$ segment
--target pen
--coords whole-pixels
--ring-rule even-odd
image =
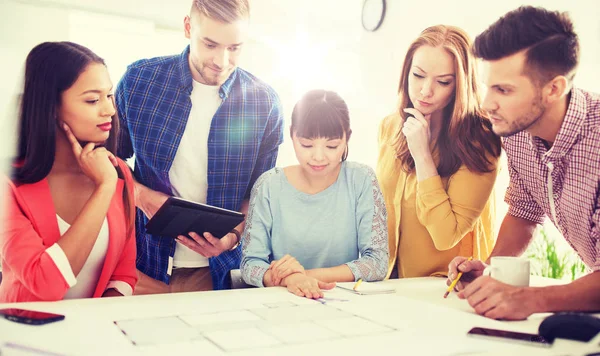
[[[462,276],[463,274],[463,272],[459,272],[457,276],[448,288],[443,297],[446,298],[449,294],[454,288]],[[467,261],[471,261],[473,258],[472,256],[468,258]]]
[[[354,286],[353,289],[355,291],[357,291],[358,288],[362,282],[362,280],[360,277]]]

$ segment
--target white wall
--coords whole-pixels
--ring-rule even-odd
[[[0,1],[0,77],[2,81],[0,88],[0,132],[2,136],[0,140],[0,162],[5,162],[12,156],[16,144],[15,113],[15,103],[22,84],[22,77],[24,73],[24,59],[31,48],[42,41],[51,40],[62,40],[68,36],[68,30],[65,12],[51,8],[35,6],[27,6],[11,1]]]
[[[362,0],[305,0],[300,2],[265,0],[253,0],[253,25],[256,39],[264,44],[259,48],[246,48],[246,54],[252,53],[243,65],[273,85],[283,97],[286,112],[290,112],[296,100],[306,89],[322,87],[339,91],[349,104],[354,134],[351,144],[350,159],[374,165],[376,161],[376,135],[378,122],[394,109],[398,82],[402,62],[408,45],[426,27],[438,24],[447,24],[463,27],[473,38],[503,14],[521,5],[522,1],[510,0],[496,2],[475,0],[412,2],[397,0],[388,0],[387,15],[381,28],[373,33],[362,30],[360,16]],[[575,85],[600,93],[600,70],[597,65],[600,60],[600,0],[582,0],[569,2],[554,0],[540,0],[527,3],[554,10],[569,11],[579,33],[582,49],[581,64]],[[279,164],[293,164],[295,160],[291,147],[285,143],[279,160]]]

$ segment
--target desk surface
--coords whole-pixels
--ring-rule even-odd
[[[492,320],[476,315],[467,303],[452,294],[446,299],[442,298],[445,288],[445,280],[438,278],[416,278],[381,282],[396,288],[395,294],[360,296],[338,289],[326,293],[327,301],[323,303],[294,296],[282,288],[251,289],[112,298],[70,300],[58,302],[0,304],[0,308],[13,307],[65,314],[65,320],[41,326],[21,325],[0,318],[0,345],[7,342],[55,353],[69,355],[122,354],[145,355],[186,354],[227,355],[283,354],[289,355],[358,354],[371,352],[395,354],[444,355],[567,355],[581,355],[579,351],[590,347],[582,343],[557,339],[551,348],[546,348],[473,338],[465,335],[470,328],[476,326],[532,333],[537,333],[538,327],[546,314],[537,314],[524,321],[510,322]],[[533,278],[532,285],[540,285],[555,283],[549,280]],[[4,346],[2,355],[9,354]]]

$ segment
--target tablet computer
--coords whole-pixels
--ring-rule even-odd
[[[159,209],[146,225],[147,232],[151,234],[175,238],[180,235],[187,236],[189,232],[195,232],[201,235],[205,232],[211,233],[214,237],[219,238],[223,237],[244,220],[245,215],[239,212],[234,211],[194,202],[175,197],[169,197],[167,200]]]

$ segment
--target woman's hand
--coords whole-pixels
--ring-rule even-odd
[[[104,147],[95,148],[95,143],[88,143],[82,148],[76,137],[75,137],[66,123],[62,124],[66,136],[71,145],[75,157],[83,173],[93,181],[97,187],[102,185],[115,186],[118,178],[117,172],[115,168],[118,164],[116,157]]]
[[[284,283],[287,287],[288,291],[298,296],[313,299],[323,298],[323,294],[322,290],[327,290],[331,289],[335,287],[335,283],[326,283],[300,273],[294,273],[285,278],[284,279]]]
[[[405,121],[402,128],[402,132],[405,136],[407,141],[408,147],[414,160],[416,161],[427,155],[431,155],[430,146],[429,148],[431,135],[429,124],[429,114],[426,118],[421,112],[413,108],[407,108],[403,110],[410,115]]]
[[[297,273],[305,274],[305,270],[303,266],[293,257],[287,254],[279,260],[272,261],[269,268],[270,270],[271,281],[274,286],[278,286],[281,285],[282,280],[292,274]]]

